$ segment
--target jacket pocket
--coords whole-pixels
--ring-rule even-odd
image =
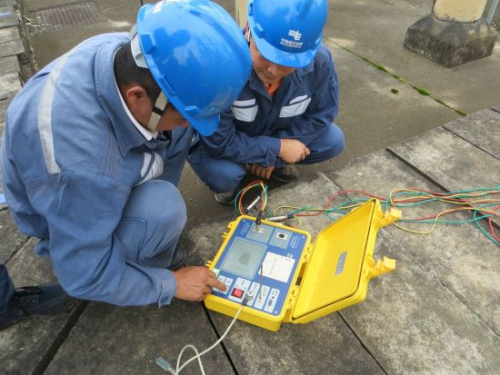
[[[235,119],[240,121],[249,122],[253,122],[255,119],[258,111],[258,107],[255,99],[249,99],[251,100],[234,101],[231,110]]]
[[[307,98],[299,102],[286,106],[282,107],[281,111],[280,112],[280,118],[285,118],[297,116],[303,114],[307,109],[311,101],[311,98]]]
[[[155,152],[146,152],[144,154],[143,165],[141,169],[141,179],[139,183],[134,186],[137,186],[149,180],[159,178],[162,174],[164,169],[163,166],[164,165],[163,160],[159,154]]]

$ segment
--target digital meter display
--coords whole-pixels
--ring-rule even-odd
[[[306,236],[291,229],[271,225],[263,224],[257,228],[253,220],[242,219],[233,230],[214,268],[217,278],[227,286],[226,292],[214,288],[212,292],[215,296],[237,303],[241,304],[248,292],[250,296],[246,303],[246,307],[268,314],[276,316],[280,315],[283,310],[288,293],[293,282],[293,276],[296,271],[306,243]]]
[[[266,245],[253,242],[240,238],[236,238],[231,245],[227,254],[221,266],[221,270],[235,275],[249,279],[253,279],[262,261],[262,259],[267,247]]]

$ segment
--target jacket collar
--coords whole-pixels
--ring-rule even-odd
[[[116,52],[120,47],[130,41],[130,40],[124,32],[123,37],[111,43],[104,44],[97,54],[95,65],[96,72],[95,77],[95,85],[98,98],[110,120],[110,124],[117,140],[120,151],[125,158],[130,150],[143,146],[150,148],[155,148],[164,143],[169,143],[164,136],[160,134],[157,139],[147,140],[140,134],[128,116],[122,104],[114,73],[114,60]]]
[[[294,86],[297,87],[299,86],[303,76],[314,72],[314,59],[307,67],[297,69],[292,73],[285,77],[283,81],[282,86],[288,90],[293,89]],[[249,85],[250,89],[258,92],[262,95],[269,97],[263,83],[253,69],[249,79]]]

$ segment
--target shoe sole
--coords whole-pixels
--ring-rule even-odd
[[[229,206],[234,204],[234,199],[235,201],[234,197],[231,201],[222,200],[219,200],[216,195],[214,195],[215,199],[216,202],[221,205]]]

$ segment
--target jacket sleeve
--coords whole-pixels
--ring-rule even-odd
[[[230,109],[221,114],[221,119],[217,130],[211,137],[201,137],[201,141],[209,154],[215,158],[226,159],[243,164],[259,164],[265,167],[274,165],[278,157],[280,150],[280,139],[267,136],[250,136],[237,130],[232,120],[233,116]]]
[[[50,181],[33,189],[31,196],[33,205],[47,220],[50,234],[50,253],[54,269],[61,285],[67,293],[75,297],[88,300],[102,301],[118,305],[143,305],[158,303],[159,306],[169,304],[176,291],[176,282],[172,272],[162,269],[143,267],[125,257],[127,244],[122,242],[115,232],[122,218],[122,214],[130,193],[130,188],[119,184],[110,178],[90,172],[63,171],[59,174],[49,177]]]
[[[338,114],[339,98],[339,89],[338,80],[335,68],[330,52],[326,48],[322,48],[323,53],[318,53],[315,59],[315,74],[314,87],[312,91],[311,101],[306,111],[301,115],[295,117],[291,122],[288,128],[278,133],[280,138],[299,138],[303,135],[312,134],[329,126],[334,120]]]

